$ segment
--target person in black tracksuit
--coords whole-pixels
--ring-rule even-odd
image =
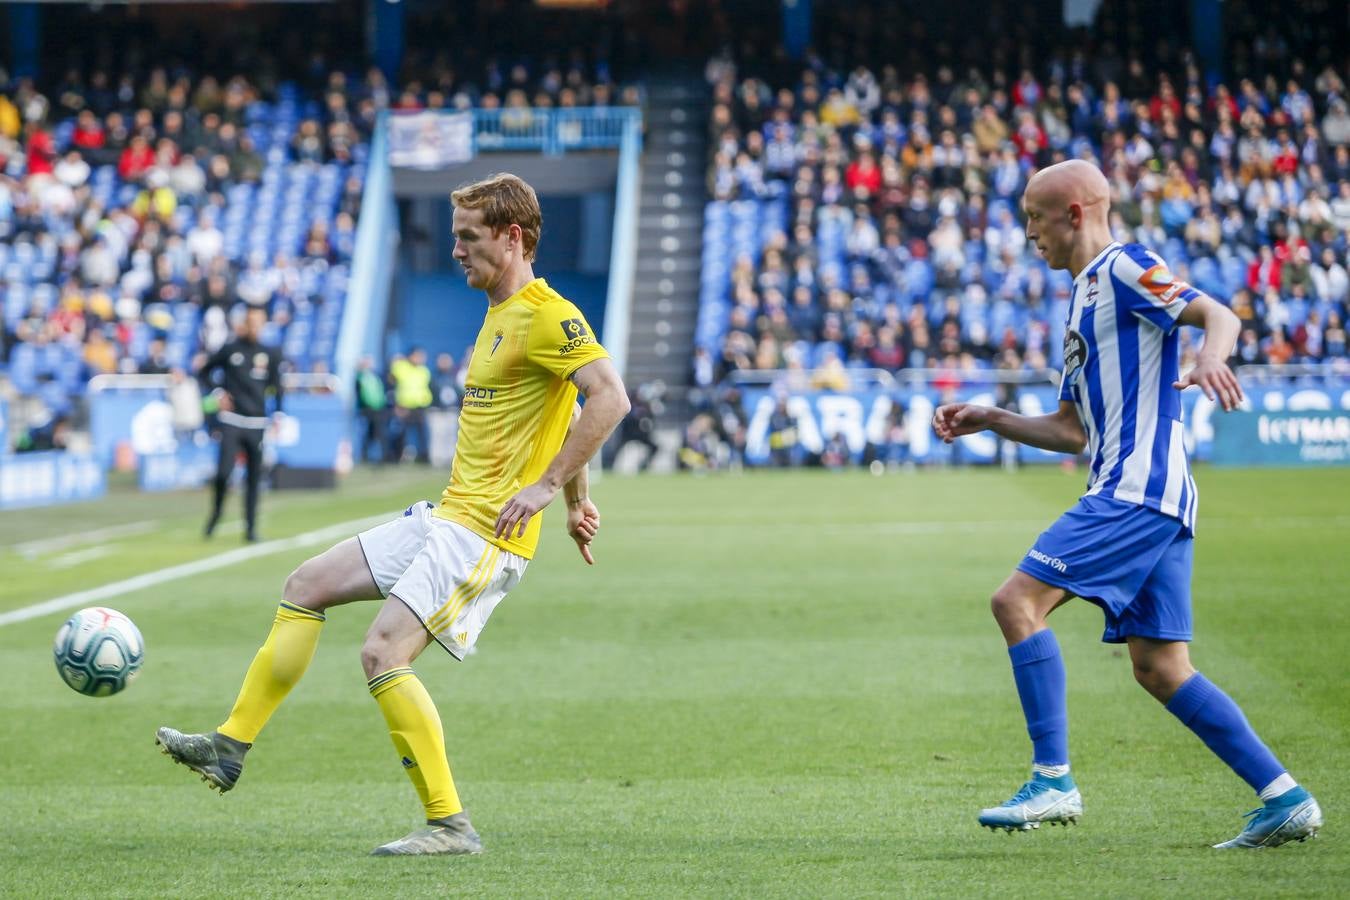
[[[229,477],[232,473],[236,456],[242,450],[246,457],[245,540],[257,542],[256,519],[258,491],[262,462],[262,443],[267,424],[266,395],[268,389],[274,390],[276,411],[280,413],[283,394],[280,377],[281,354],[277,349],[264,346],[258,342],[268,317],[265,309],[254,307],[247,311],[243,331],[235,340],[229,341],[206,360],[198,374],[204,393],[209,392],[218,399],[220,440],[218,467],[213,483],[213,504],[205,529],[205,536],[211,536],[219,520]],[[220,372],[220,382],[217,386],[213,380],[216,372]]]

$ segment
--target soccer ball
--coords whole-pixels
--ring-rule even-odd
[[[144,656],[144,644],[140,632],[131,620],[117,611],[102,607],[92,607],[78,611],[66,621],[56,635],[53,651],[57,670],[66,684],[79,693],[91,696],[108,696],[124,690],[138,675]]]

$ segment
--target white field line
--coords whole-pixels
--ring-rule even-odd
[[[391,512],[383,515],[353,520],[292,536],[233,550],[217,555],[165,568],[86,590],[75,592],[0,614],[0,627],[54,613],[77,609],[148,587],[237,564],[251,559],[347,537],[393,517],[397,513]]]
[[[392,513],[350,521],[287,538],[279,539],[170,567],[53,599],[0,614],[0,627],[51,613],[73,609],[169,581],[221,568],[254,558],[348,536],[393,517]],[[780,522],[756,526],[753,531],[809,529],[821,531],[861,531],[908,535],[947,534],[976,530],[1045,528],[1054,520],[1049,517],[1035,520],[983,520],[928,522],[901,521],[881,522]],[[1199,522],[1203,534],[1205,524],[1259,528],[1350,524],[1350,515],[1327,516],[1295,516],[1266,518],[1217,517]],[[748,523],[723,522],[698,524],[681,522],[658,523],[634,517],[625,524],[642,526],[697,527],[705,531],[712,527],[734,527]]]
[[[144,521],[112,526],[16,544],[11,549],[23,556],[30,559],[55,551],[116,538],[146,533],[155,529],[159,523],[155,521]]]
[[[99,544],[53,557],[45,563],[49,568],[58,569],[68,568],[95,559],[112,554],[117,548],[111,544]]]

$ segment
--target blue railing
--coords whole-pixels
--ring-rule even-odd
[[[559,155],[569,151],[605,149],[618,149],[622,141],[626,123],[640,121],[640,111],[635,107],[614,108],[512,109],[474,109],[474,152],[479,153],[497,150],[520,151],[538,150],[547,155]]]
[[[620,149],[626,130],[641,122],[641,111],[636,107],[474,109],[466,112],[420,113],[393,113],[403,120],[418,116],[425,125],[429,115],[444,116],[438,121],[445,127],[454,119],[470,115],[472,122],[469,128],[435,127],[418,128],[408,140],[415,148],[421,140],[432,140],[435,144],[430,165],[436,165],[436,155],[443,155],[445,163],[459,157],[497,151],[533,151],[556,157],[570,151]],[[459,149],[449,146],[458,143]]]

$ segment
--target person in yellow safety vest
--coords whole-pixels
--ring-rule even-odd
[[[395,416],[401,426],[395,442],[395,459],[402,459],[409,433],[414,433],[416,437],[416,462],[429,463],[429,438],[426,419],[426,410],[432,403],[433,396],[430,387],[431,373],[426,364],[426,353],[421,347],[414,347],[406,358],[397,358],[390,364],[390,374],[394,382]]]

